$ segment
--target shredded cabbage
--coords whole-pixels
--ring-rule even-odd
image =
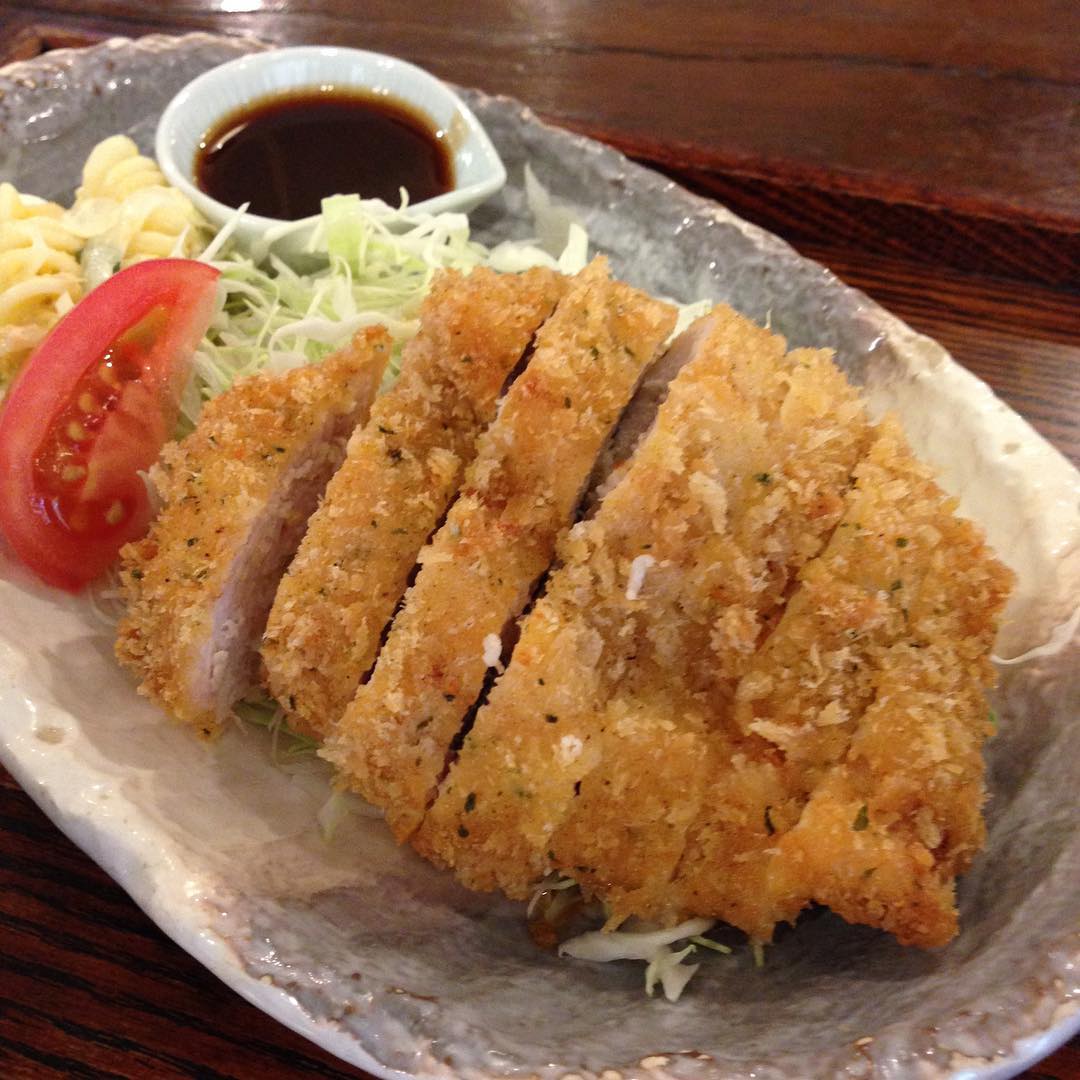
[[[526,909],[526,918],[532,918],[544,900],[550,898],[552,894],[563,893],[571,889],[577,889],[577,882],[571,877],[563,877],[555,872],[543,880],[535,889]],[[546,913],[549,920],[552,918],[550,905]]]
[[[669,1003],[678,1001],[687,984],[700,968],[700,963],[685,963],[687,958],[694,956],[699,948],[723,955],[732,955],[733,949],[704,935],[717,923],[714,919],[694,918],[670,928],[659,928],[633,919],[626,928],[612,931],[597,930],[584,932],[562,943],[558,949],[559,956],[600,963],[622,960],[645,961],[645,992],[652,997],[658,983]],[[564,890],[574,884],[573,879],[553,875],[539,886],[529,912],[539,898],[557,889]],[[751,939],[750,948],[755,968],[764,966],[764,945]]]
[[[559,954],[579,959],[600,962],[629,959],[638,960],[650,960],[659,949],[684,939],[706,933],[715,923],[714,919],[695,918],[669,928],[641,930],[589,931],[563,942],[559,948]]]
[[[322,359],[364,327],[381,323],[389,330],[395,346],[387,374],[387,385],[398,376],[401,346],[417,333],[419,309],[436,271],[450,268],[465,272],[481,265],[502,272],[517,272],[540,265],[572,275],[584,267],[589,257],[587,232],[568,210],[556,206],[530,170],[526,169],[526,196],[534,218],[535,237],[486,247],[472,238],[468,218],[459,212],[434,214],[410,209],[405,200],[395,209],[380,200],[344,195],[324,199],[319,220],[298,260],[315,268],[294,267],[272,252],[273,243],[305,224],[284,224],[249,256],[231,247],[229,240],[239,221],[239,210],[207,247],[201,258],[221,271],[219,310],[194,360],[194,375],[180,402],[184,423],[194,424],[203,401],[226,390],[236,378],[261,370],[280,371]],[[712,306],[708,300],[681,306],[676,333]]]
[[[677,952],[663,946],[650,958],[645,975],[645,989],[648,996],[653,996],[656,983],[660,982],[666,999],[670,1002],[677,1002],[687,984],[699,968],[700,964],[685,965],[681,962],[696,951],[696,946],[692,943]]]
[[[751,945],[752,954],[754,962],[756,968],[763,968],[765,964],[764,942],[752,940]]]
[[[695,935],[689,939],[692,944],[726,955],[730,955],[733,951],[730,947],[701,935]]]
[[[482,264],[507,273],[538,265],[574,272],[587,262],[588,237],[578,223],[568,222],[564,249],[553,254],[534,241],[504,242],[490,249],[472,239],[467,216],[457,213],[430,214],[345,194],[324,200],[321,217],[304,251],[314,270],[297,269],[270,251],[244,255],[226,243],[239,218],[231,219],[201,257],[221,271],[219,311],[195,357],[193,378],[180,402],[184,421],[194,424],[203,401],[226,390],[236,378],[260,370],[280,371],[322,359],[364,327],[382,323],[389,331],[396,347],[387,374],[390,381],[398,375],[400,347],[418,331],[417,314],[435,273],[444,268],[466,272]]]
[[[559,955],[587,961],[604,962],[629,959],[646,961],[645,991],[651,997],[658,982],[667,1000],[673,1002],[678,1000],[687,984],[699,968],[701,964],[683,964],[684,960],[695,953],[699,943],[718,952],[731,952],[727,947],[701,937],[716,924],[713,919],[695,918],[670,928],[605,931],[587,931],[559,945]],[[680,941],[688,941],[679,951],[670,947]]]
[[[319,745],[316,740],[294,731],[288,724],[283,710],[275,702],[253,695],[233,705],[233,714],[239,720],[268,730],[271,735],[271,757],[275,764],[287,763],[300,758],[314,756]]]
[[[316,818],[323,841],[329,843],[333,838],[338,828],[349,816],[352,808],[350,792],[335,787],[317,813]]]

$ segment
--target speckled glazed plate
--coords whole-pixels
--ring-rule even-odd
[[[320,764],[278,769],[261,737],[233,731],[211,748],[198,743],[137,696],[111,659],[111,634],[85,603],[39,587],[0,551],[0,753],[6,765],[57,824],[115,877],[168,934],[249,1000],[334,1053],[381,1076],[789,1078],[802,1077],[1006,1077],[1050,1050],[1080,1026],[1080,662],[1077,640],[1057,655],[1004,669],[996,699],[1001,731],[989,746],[990,843],[960,889],[963,932],[950,947],[932,954],[903,949],[885,935],[826,916],[807,921],[772,949],[761,971],[744,954],[710,960],[677,1006],[643,996],[641,965],[572,963],[535,950],[524,933],[521,907],[466,891],[392,842],[379,819],[355,815],[329,845],[320,840],[314,818],[328,791]],[[510,186],[474,219],[485,238],[524,234],[522,166],[528,160],[557,197],[577,210],[622,277],[663,295],[724,299],[803,345],[829,345],[878,408],[896,408],[917,448],[1021,577],[997,651],[1007,658],[1047,639],[1080,597],[1080,475],[939,347],[777,240],[595,143],[544,126],[513,101],[468,95],[511,172]],[[0,71],[0,176],[45,197],[69,196],[81,161],[97,139],[122,130],[149,150],[157,114],[191,76],[257,45],[198,36],[116,41],[82,52],[60,52]]]

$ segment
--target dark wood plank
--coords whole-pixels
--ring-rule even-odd
[[[354,1080],[367,1074],[348,1067],[248,1005],[169,941],[106,875],[60,834],[0,767],[0,1074],[5,1078],[55,1077],[199,1078],[269,1076]]]
[[[22,60],[28,60],[58,48],[77,48],[90,45],[102,39],[103,35],[76,29],[69,29],[63,26],[58,27],[31,22],[19,27],[0,39],[0,65]]]
[[[1076,1080],[1080,1075],[1080,1038],[1076,1038],[1037,1066],[1023,1074],[1021,1080]]]
[[[1008,0],[956,6],[929,0],[869,0],[860,4],[776,5],[763,1],[715,3],[710,0],[656,0],[648,5],[600,4],[579,0],[554,5],[538,0],[443,0],[437,5],[403,5],[397,0],[275,0],[228,13],[216,0],[185,0],[156,8],[130,0],[43,0],[30,8],[40,20],[120,33],[183,28],[259,34],[275,42],[343,43],[400,54],[458,82],[521,97],[539,112],[670,165],[758,177],[781,176],[810,186],[1075,232],[1080,229],[1077,177],[1080,173],[1080,49],[1080,6],[1067,0]],[[2,0],[0,20],[26,19],[27,4]]]
[[[257,34],[275,42],[337,42],[398,53],[458,82],[520,97],[545,117],[610,143],[788,236],[984,273],[1080,288],[1080,212],[1076,177],[1080,163],[1080,68],[1060,44],[1080,8],[1050,4],[1010,16],[1003,1],[986,4],[980,32],[969,42],[957,29],[952,13],[880,1],[857,14],[792,11],[780,20],[764,1],[705,5],[673,0],[650,6],[647,18],[619,18],[605,5],[574,5],[569,16],[544,4],[445,0],[435,9],[402,10],[394,0],[373,0],[360,9],[342,0],[264,4],[254,13],[224,12],[210,0],[188,0],[159,13],[126,0],[91,5],[61,0],[32,7],[0,0],[0,30],[23,56],[38,30],[28,19],[48,19],[50,35],[197,29]],[[1004,37],[981,36],[989,24]],[[1042,100],[1048,86],[1060,101]]]
[[[1074,463],[1080,466],[1080,308],[1076,294],[1035,285],[956,273],[882,257],[877,258],[840,249],[796,242],[796,248],[826,265],[844,281],[864,291],[915,328],[940,342],[958,361],[982,379]]]
[[[715,199],[742,216],[794,242],[821,249],[858,251],[872,258],[883,257],[940,269],[951,268],[970,275],[1021,280],[1068,290],[1080,287],[1080,232],[1066,232],[1012,219],[1006,220],[905,202],[896,202],[797,182],[789,176],[754,177],[728,172],[711,172],[682,165],[677,155],[649,154],[623,140],[622,149],[636,159],[668,173],[690,189]]]

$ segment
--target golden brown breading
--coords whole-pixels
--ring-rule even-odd
[[[608,908],[610,928],[632,915],[671,924],[696,915],[721,919],[763,942],[812,902],[924,948],[944,944],[956,933],[955,882],[984,841],[982,745],[989,730],[984,690],[994,681],[988,655],[1013,578],[911,453],[894,419],[871,428],[860,399],[823,351],[795,349],[726,308],[716,308],[674,346],[665,369],[680,368],[648,434],[638,443],[657,390],[599,466],[616,464],[593,516],[566,530],[601,447],[674,318],[670,308],[610,279],[601,259],[565,286],[553,275],[444,277],[430,299],[401,381],[350,444],[350,463],[335,479],[265,644],[275,689],[312,728],[333,721],[324,753],[353,788],[384,809],[395,835],[472,886],[524,899],[549,872],[568,874]],[[125,549],[124,587],[130,604],[116,652],[143,680],[141,691],[209,733],[254,674],[254,646],[276,582],[356,413],[369,404],[389,342],[372,331],[349,356],[278,379],[251,379],[209,405],[194,435],[166,451],[158,482],[168,503],[147,540]],[[365,684],[361,681],[416,558],[421,567]],[[528,365],[495,412],[497,392],[544,316]],[[514,625],[557,549],[559,561],[529,616]],[[434,538],[419,547],[454,495],[464,470],[462,489]],[[512,650],[485,703],[482,688]]]
[[[981,745],[988,731],[984,690],[993,680],[987,657],[1013,576],[992,557],[975,526],[954,516],[955,502],[943,496],[926,468],[913,459],[895,422],[884,422],[866,459],[855,470],[857,486],[849,493],[843,518],[823,556],[809,564],[779,624],[739,686],[733,721],[746,738],[743,769],[771,761],[784,790],[738,791],[740,768],[719,771],[710,796],[711,809],[696,823],[671,891],[682,912],[718,915],[767,940],[776,921],[791,920],[810,900],[826,904],[848,919],[888,929],[902,942],[927,946],[942,944],[956,932],[953,881],[983,842]],[[739,805],[737,825],[730,807]]]
[[[389,334],[378,328],[359,333],[352,344],[318,365],[244,379],[205,406],[195,430],[180,443],[168,445],[151,475],[165,504],[147,537],[122,551],[122,587],[129,610],[119,626],[116,655],[140,680],[139,690],[177,717],[213,734],[233,703],[254,682],[257,645],[279,578],[332,471],[340,463],[349,433],[366,417],[391,351]]]
[[[534,355],[507,395],[497,418],[482,438],[461,494],[440,531],[420,555],[420,573],[392,627],[369,682],[361,686],[323,750],[364,798],[386,808],[388,819],[398,838],[406,838],[421,821],[445,764],[447,753],[501,648],[499,637],[524,608],[534,584],[550,563],[558,533],[567,526],[598,453],[644,370],[674,325],[673,309],[609,279],[605,260],[595,260],[573,283],[537,336]]]
[[[654,428],[592,520],[576,526],[560,549],[563,564],[525,622],[508,670],[495,684],[413,843],[423,854],[451,867],[466,884],[524,898],[547,871],[567,873],[608,906],[611,926],[632,915],[672,922],[696,915],[720,918],[762,940],[814,900],[921,947],[942,944],[956,931],[952,880],[983,842],[981,744],[987,731],[984,689],[993,679],[987,658],[1012,578],[911,454],[893,420],[869,430],[853,391],[820,355],[797,349],[784,378],[776,347],[725,312],[673,385]],[[727,320],[735,348],[717,348]]]
[[[726,309],[717,309],[689,331],[694,354],[675,379],[650,433],[593,520],[576,526],[561,548],[563,565],[525,623],[508,671],[495,685],[415,841],[420,851],[451,865],[466,884],[523,896],[548,869],[570,872],[588,889],[602,890],[617,920],[629,913],[662,916],[670,911],[666,887],[715,770],[725,764],[715,745],[737,680],[775,616],[798,569],[820,549],[838,518],[852,467],[869,439],[869,428],[856,394],[824,353],[799,350],[786,355],[784,341]]]
[[[420,313],[420,331],[404,350],[400,377],[391,390],[376,400],[368,423],[350,441],[345,462],[333,478],[276,596],[261,649],[271,693],[288,709],[293,726],[322,735],[341,714],[374,661],[384,629],[405,589],[419,550],[429,538],[458,489],[480,433],[493,417],[499,392],[536,331],[564,290],[567,278],[542,268],[505,276],[480,267],[466,276],[450,270],[437,274]]]
[[[895,646],[877,677],[877,696],[860,721],[844,761],[829,772],[813,790],[795,828],[776,839],[778,853],[769,868],[765,886],[786,913],[813,900],[826,905],[848,921],[880,927],[894,934],[901,943],[930,947],[946,944],[958,930],[953,881],[983,844],[983,761],[980,750],[988,729],[984,690],[953,644],[915,649],[910,641]]]

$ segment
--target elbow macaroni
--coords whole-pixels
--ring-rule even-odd
[[[13,375],[57,320],[79,300],[86,289],[114,270],[148,258],[195,255],[203,247],[205,224],[189,200],[169,185],[153,160],[140,154],[134,142],[126,136],[113,136],[96,145],[85,164],[72,209],[19,193],[11,183],[0,184],[0,397]]]
[[[134,142],[126,136],[118,135],[106,139],[96,145],[89,155],[82,172],[82,184],[76,192],[76,202],[92,198],[106,198],[121,201],[138,191],[148,188],[166,186],[166,180],[154,161],[140,154]]]
[[[181,192],[168,186],[163,175],[153,160],[140,154],[134,142],[126,136],[116,135],[98,144],[87,159],[83,171],[83,182],[77,193],[71,217],[87,227],[96,227],[95,234],[113,248],[121,267],[144,259],[193,255],[201,248],[203,221],[193,205]]]
[[[77,254],[83,245],[83,240],[65,226],[63,209],[56,204],[21,195],[10,183],[0,184],[0,387],[6,383],[59,317],[82,296],[83,286]]]

